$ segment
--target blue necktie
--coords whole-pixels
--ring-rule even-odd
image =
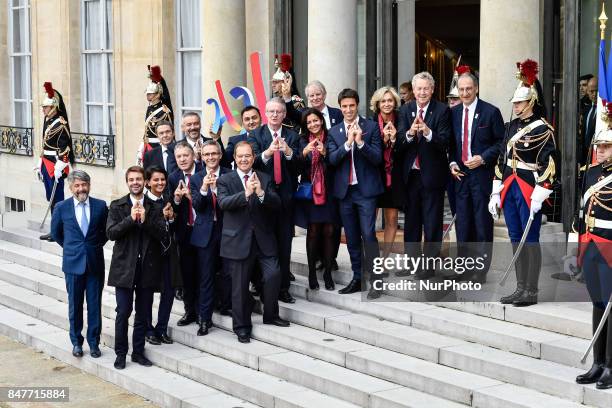
[[[86,215],[86,202],[82,202],[78,204],[80,206],[82,210],[81,217],[81,229],[84,237],[85,235],[86,237],[88,229],[89,223],[89,222]]]

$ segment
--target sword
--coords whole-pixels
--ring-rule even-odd
[[[534,218],[534,214],[530,214],[528,221],[516,251],[515,252],[513,257],[499,283],[503,287],[509,275],[511,269],[516,262],[524,244],[527,238],[528,233],[532,224]]]
[[[42,230],[45,222],[50,212],[51,208],[53,204],[54,198],[56,191],[58,183],[57,179],[54,179],[54,183],[53,185],[51,194],[48,207],[45,214],[43,219],[40,225],[39,230]]]
[[[599,324],[587,349],[581,359],[581,363],[585,363],[586,359],[594,345],[595,342],[599,336],[606,322],[612,308],[612,293],[607,304],[606,308]]]
[[[454,224],[456,220],[457,215],[456,212],[452,219],[449,225],[445,231],[444,232],[441,241],[443,242],[446,237]]]

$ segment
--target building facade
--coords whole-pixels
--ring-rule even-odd
[[[480,97],[499,106],[507,120],[510,114],[509,98],[515,87],[515,63],[528,57],[541,62],[547,96],[556,93],[558,110],[562,101],[554,82],[571,81],[575,94],[576,79],[562,75],[561,47],[552,51],[551,43],[569,29],[567,21],[575,21],[579,0],[221,0],[4,0],[0,12],[0,93],[6,101],[0,115],[2,133],[0,161],[0,210],[7,211],[16,200],[27,209],[45,207],[43,187],[31,170],[40,156],[42,115],[40,108],[44,82],[49,81],[64,95],[79,164],[93,176],[93,194],[109,200],[125,193],[124,170],[135,162],[136,150],[142,139],[146,106],[147,65],[160,65],[170,90],[177,123],[184,111],[199,111],[203,117],[203,132],[215,121],[219,94],[215,83],[218,79],[231,110],[238,112],[244,104],[229,95],[231,88],[242,85],[252,90],[254,84],[249,55],[259,51],[263,81],[269,96],[269,79],[274,71],[274,54],[292,52],[298,88],[303,93],[304,83],[317,78],[328,87],[328,105],[337,106],[336,96],[343,87],[356,88],[362,96],[362,114],[367,115],[367,103],[374,89],[386,84],[399,85],[421,69],[430,68],[440,86],[438,95],[445,95],[453,61],[462,53],[480,75]],[[238,131],[230,126],[223,126],[224,139]]]

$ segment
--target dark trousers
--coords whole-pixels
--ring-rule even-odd
[[[456,193],[457,187],[455,183],[455,179],[449,173],[448,180],[446,190],[447,195],[450,208],[453,216],[456,214],[457,208],[457,203],[456,205],[457,198]]]
[[[215,223],[215,227],[210,242],[206,248],[197,248],[197,267],[199,279],[199,295],[197,311],[200,319],[204,321],[210,321],[212,317],[214,302],[214,282],[218,264],[220,240],[221,235],[220,224]]]
[[[404,233],[404,243],[420,243],[424,234],[424,243],[423,253],[427,256],[437,256],[439,253],[443,231],[444,188],[427,188],[422,183],[420,170],[411,170],[409,176],[406,188],[410,197],[406,199],[404,210],[405,214]],[[414,252],[414,247],[408,252]]]
[[[340,202],[340,213],[346,236],[347,246],[350,257],[353,274],[353,279],[361,280],[362,274],[362,267],[364,267],[368,273],[372,272],[374,258],[379,256],[378,242],[375,232],[376,208],[376,197],[364,197],[359,190],[360,189],[356,186],[349,186],[347,194]],[[363,259],[363,251],[366,255]]]
[[[167,335],[167,329],[174,299],[174,289],[171,282],[171,270],[168,257],[164,260],[165,264],[163,275],[163,288],[160,294],[160,298],[156,325],[153,328],[151,320],[149,322],[149,326],[147,332],[149,336],[154,335],[160,337],[163,335]]]
[[[54,181],[55,179],[53,174],[48,174],[46,167],[43,165],[41,169],[41,172],[43,176],[43,181],[45,189],[46,196],[46,200],[50,202]],[[64,200],[64,178],[60,178],[57,185],[55,194],[52,205]]]
[[[280,290],[288,290],[290,285],[290,264],[292,244],[294,233],[293,206],[293,202],[284,202],[281,211],[276,214],[277,217],[276,228],[275,232],[278,245],[278,259],[281,276]]]
[[[602,255],[596,244],[591,243],[584,249],[583,264],[584,277],[591,300],[593,304],[592,327],[594,333],[603,316],[605,308],[612,292],[612,269]],[[603,329],[593,346],[594,362],[602,364],[607,362],[612,368],[612,323],[612,314],[607,320]],[[605,248],[610,248],[607,243]]]
[[[226,261],[221,261],[221,266],[218,270],[217,281],[215,285],[216,289],[217,304],[220,311],[228,311],[232,309],[231,297],[232,295],[232,279],[230,271],[228,269]]]
[[[460,251],[460,256],[482,256],[486,253],[485,262],[485,268],[479,273],[485,273],[489,270],[492,252],[493,230],[493,220],[488,210],[488,202],[490,197],[491,189],[491,185],[485,186],[480,184],[476,174],[468,170],[466,175],[459,181],[455,182],[456,204],[457,215],[455,223],[458,244]],[[469,243],[469,247],[466,245],[460,245],[464,243]]]
[[[69,306],[69,316],[70,328],[69,333],[72,345],[83,345],[84,338],[81,333],[83,328],[83,305],[85,298],[87,303],[87,341],[90,347],[95,347],[99,345],[101,329],[101,296],[104,283],[104,275],[90,272],[89,268],[86,268],[85,274],[80,275],[64,273]]]
[[[185,312],[191,314],[197,315],[198,311],[199,288],[199,284],[197,262],[197,248],[188,243],[179,245],[180,262],[183,284],[183,297]]]
[[[115,344],[115,351],[117,355],[126,355],[128,351],[128,321],[134,307],[136,312],[135,314],[132,341],[132,354],[144,354],[145,336],[148,324],[151,320],[151,314],[153,299],[153,290],[149,288],[143,288],[139,287],[131,288],[127,288],[115,287],[116,301]]]
[[[261,252],[253,234],[251,247],[247,257],[241,260],[223,259],[227,264],[228,270],[231,274],[232,278],[232,305],[233,327],[234,332],[239,333],[246,333],[250,334],[252,327],[251,316],[254,304],[254,300],[249,291],[250,276],[255,262],[259,263],[262,274],[262,290],[264,310],[263,315],[264,323],[275,319],[278,315],[278,296],[280,288],[280,272],[278,258],[274,256],[266,256]]]

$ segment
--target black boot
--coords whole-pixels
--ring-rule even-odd
[[[603,371],[596,383],[596,389],[608,389],[612,388],[612,360],[608,359],[603,369]]]
[[[538,291],[536,290],[527,289],[523,293],[518,299],[514,300],[513,305],[513,306],[520,307],[530,306],[536,304],[537,304],[537,299]]]
[[[323,277],[325,284],[325,289],[328,290],[333,290],[335,289],[335,285],[331,274],[331,267],[327,268],[326,267],[325,273],[324,271]]]
[[[607,328],[607,324],[606,324],[598,337],[593,344],[593,357],[594,363],[589,371],[576,377],[576,382],[579,384],[589,384],[596,383],[603,374],[605,366]],[[592,318],[592,331],[595,332],[603,316],[604,309],[593,305]]]
[[[317,280],[317,275],[316,273],[317,269],[318,253],[319,243],[317,242],[316,231],[318,231],[318,224],[313,225],[311,224],[308,229],[306,246],[309,275],[308,274],[309,288],[312,290],[319,290],[319,284]]]
[[[521,282],[517,284],[517,288],[516,289],[512,294],[505,296],[500,299],[500,303],[505,304],[511,304],[516,300],[523,296],[523,294],[525,290],[525,284]]]
[[[511,304],[522,296],[525,290],[526,286],[526,277],[527,279],[526,270],[527,265],[525,261],[526,257],[523,252],[519,257],[515,263],[515,269],[517,281],[517,288],[512,294],[505,296],[500,299],[500,303],[505,304]],[[518,243],[513,243],[513,253],[515,253],[518,246]]]
[[[538,284],[541,267],[541,251],[539,243],[526,243],[523,249],[525,251],[526,259],[527,288],[521,297],[513,302],[513,305],[519,307],[523,307],[537,304]]]
[[[594,362],[590,370],[583,374],[576,376],[576,383],[581,384],[589,384],[596,383],[602,375],[604,368],[604,364],[600,363]]]

